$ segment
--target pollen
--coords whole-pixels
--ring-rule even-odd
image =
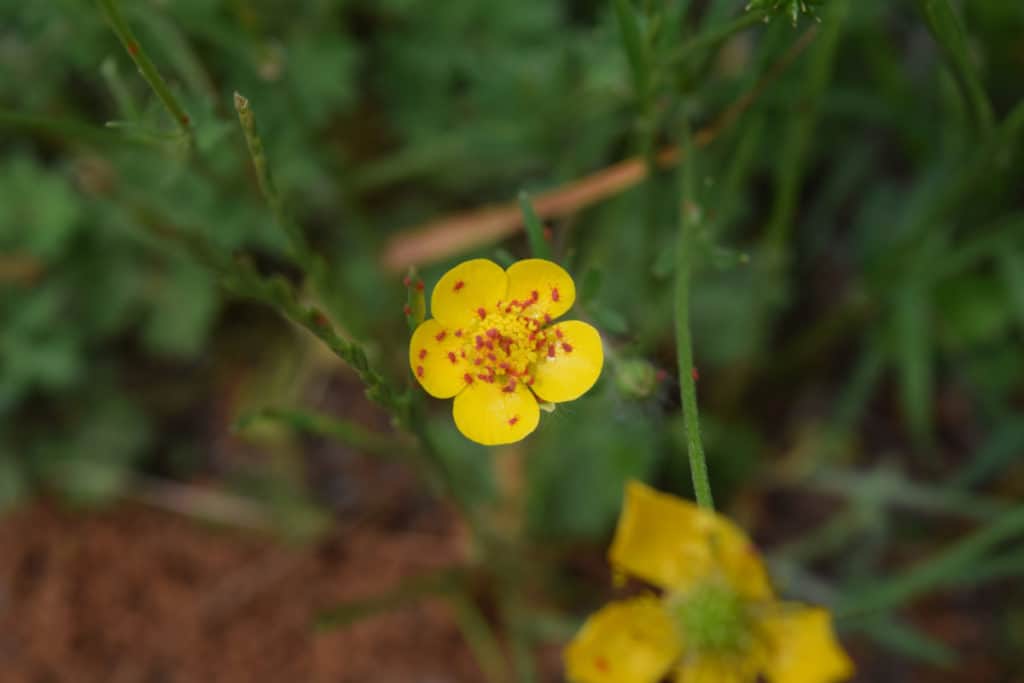
[[[554,349],[557,343],[551,330],[545,329],[541,321],[525,314],[526,308],[533,302],[532,298],[523,300],[497,301],[493,307],[477,309],[477,319],[455,334],[461,342],[461,355],[481,372],[475,376],[482,380],[494,383],[505,393],[514,393],[519,383],[530,386],[536,363],[544,358],[545,351],[550,347]]]

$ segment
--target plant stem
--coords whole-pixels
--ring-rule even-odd
[[[303,269],[316,280],[318,273],[313,254],[300,228],[286,213],[283,201],[272,179],[267,158],[262,141],[257,130],[254,113],[247,98],[235,91],[233,98],[235,106],[255,171],[260,191],[269,206],[280,229],[285,233],[292,255]]]
[[[690,280],[692,274],[695,231],[699,222],[699,209],[693,201],[694,193],[693,170],[694,160],[688,127],[684,132],[683,148],[685,161],[681,165],[682,187],[682,201],[677,251],[675,294],[675,315],[680,392],[688,445],[687,449],[696,500],[700,506],[710,509],[714,507],[704,450],[700,432],[695,380],[693,374],[693,358],[689,314]]]
[[[685,60],[699,50],[714,48],[732,36],[750,27],[764,22],[769,15],[768,10],[750,10],[725,25],[715,28],[701,34],[678,48],[668,55],[667,61],[670,65],[674,65]]]
[[[98,0],[100,9],[109,24],[145,79],[187,137],[191,148],[193,141],[193,132],[190,118],[152,62],[134,35],[121,13],[116,0]]]

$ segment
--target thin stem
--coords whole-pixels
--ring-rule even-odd
[[[235,91],[233,99],[254,168],[261,193],[269,206],[279,227],[285,234],[292,254],[307,273],[315,278],[317,274],[312,253],[300,228],[286,213],[283,201],[272,179],[267,158],[262,141],[257,130],[254,113],[247,98]]]
[[[497,638],[487,620],[470,596],[460,590],[451,594],[451,601],[459,627],[484,675],[484,679],[489,683],[504,683],[509,679],[506,675],[509,667]]]
[[[145,79],[187,137],[191,147],[193,135],[190,118],[152,62],[134,35],[121,13],[116,0],[98,0],[100,9],[109,24]]]
[[[309,411],[277,408],[267,408],[241,417],[235,423],[235,429],[244,431],[254,424],[263,421],[274,421],[282,423],[297,431],[333,438],[340,442],[353,447],[367,454],[391,457],[398,456],[409,449],[410,444],[402,442],[392,436],[372,431],[353,421]]]
[[[693,376],[693,358],[689,314],[690,280],[692,274],[695,231],[699,221],[699,210],[693,201],[693,154],[688,127],[684,133],[683,149],[685,161],[682,165],[682,202],[677,250],[675,301],[675,314],[679,379],[681,399],[687,438],[688,454],[695,495],[699,505],[709,509],[714,507],[704,450],[700,432],[695,380]]]
[[[746,12],[732,21],[722,26],[701,34],[692,40],[682,45],[668,56],[668,61],[670,65],[683,61],[698,50],[714,48],[732,36],[756,24],[763,23],[770,13],[766,10],[753,10]]]

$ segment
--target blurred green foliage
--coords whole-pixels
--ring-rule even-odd
[[[636,153],[647,157],[678,140],[684,123],[708,126],[741,97],[750,101],[692,157],[701,216],[692,312],[701,401],[716,500],[761,512],[745,520],[767,539],[784,540],[796,530],[772,504],[779,487],[817,492],[815,474],[886,466],[936,489],[927,494],[957,515],[955,490],[997,500],[1020,498],[1024,387],[1023,70],[1024,5],[1003,0],[809,3],[773,2],[677,2],[347,0],[123,2],[124,17],[191,117],[191,138],[174,125],[92,3],[0,1],[0,441],[0,509],[43,487],[81,503],[104,502],[130,489],[134,472],[225,474],[212,458],[178,456],[208,451],[215,376],[304,359],[303,339],[225,295],[213,273],[167,236],[172,233],[296,282],[301,278],[260,194],[231,103],[234,90],[250,99],[285,207],[329,266],[319,297],[329,314],[398,385],[406,377],[401,275],[381,270],[380,249],[400,229],[461,209],[555,188]],[[577,276],[580,312],[605,330],[609,352],[605,377],[586,399],[561,407],[526,444],[524,526],[530,544],[601,543],[610,530],[627,477],[655,479],[680,492],[689,487],[675,381],[650,375],[673,366],[672,280],[679,197],[675,173],[655,167],[648,181],[555,224],[555,255]],[[921,532],[876,501],[869,515],[857,504],[842,532],[874,549],[830,572],[828,591],[796,579],[789,589],[824,601],[887,572],[891,548]],[[469,506],[492,504],[502,493],[486,453],[458,436],[441,408],[428,424],[444,468]],[[856,623],[892,649],[937,662],[948,654],[906,623],[870,619]],[[261,407],[295,408],[296,381],[276,382]],[[269,472],[288,481],[268,500],[295,500],[303,474]],[[448,262],[422,267],[428,289],[450,264],[471,254],[452,253]],[[529,253],[525,236],[501,246],[515,258]],[[801,577],[804,569],[781,560],[780,575]]]

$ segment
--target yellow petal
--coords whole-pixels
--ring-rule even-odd
[[[546,314],[551,319],[559,317],[571,308],[575,299],[575,285],[570,275],[559,264],[543,259],[525,259],[512,264],[507,271],[509,282],[507,300],[525,304],[523,312],[537,318],[543,318]]]
[[[478,377],[456,396],[453,406],[453,416],[457,427],[467,438],[485,445],[498,445],[519,441],[531,433],[538,425],[540,412],[535,396],[521,383],[515,383],[514,389],[496,382],[488,382]]]
[[[448,327],[456,329],[467,325],[478,317],[478,309],[492,310],[501,301],[505,300],[508,287],[508,277],[501,267],[488,259],[474,259],[459,264],[443,275],[434,288],[431,297],[431,314]]]
[[[677,669],[674,676],[674,683],[749,683],[757,679],[743,673],[742,667],[734,667],[724,655],[720,657],[697,657],[684,661]]]
[[[428,319],[418,326],[411,337],[409,347],[409,362],[414,375],[427,392],[436,398],[450,398],[460,392],[467,384],[465,375],[469,369],[468,362],[461,356],[462,342],[456,338],[452,330],[447,329],[435,319]]]
[[[770,663],[766,674],[773,683],[833,683],[847,679],[853,674],[854,668],[850,659],[836,639],[832,628],[830,615],[826,609],[789,605],[783,605],[781,610],[763,620],[761,624],[772,645]]]
[[[641,597],[609,604],[590,617],[566,649],[564,655],[567,678],[575,683],[657,683],[680,654],[681,646],[674,624],[658,600],[652,597]]]
[[[729,520],[677,497],[661,493],[641,483],[633,481],[627,484],[625,501],[609,556],[613,567],[666,590],[685,592],[708,578],[721,577],[728,581],[731,588],[745,598],[760,599],[770,597],[772,593],[764,568],[756,551],[744,533]]]
[[[549,326],[550,335],[554,335],[555,343],[535,366],[535,382],[531,387],[542,400],[555,403],[574,400],[590,389],[599,377],[603,364],[603,348],[599,332],[589,324],[579,321],[566,321]]]

